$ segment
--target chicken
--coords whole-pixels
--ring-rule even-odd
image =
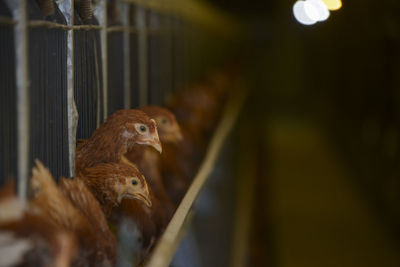
[[[176,144],[168,143],[164,145],[164,151],[161,155],[160,161],[161,177],[168,195],[172,202],[177,207],[184,196],[190,184],[190,175],[195,172],[196,166],[194,162],[190,160],[191,158],[189,154],[190,150],[186,149],[185,144],[186,140],[181,144]]]
[[[57,228],[75,235],[79,245],[79,255],[74,265],[81,266],[85,265],[94,266],[115,266],[117,244],[114,237],[108,227],[106,219],[102,210],[106,213],[121,202],[125,198],[137,199],[151,206],[146,182],[137,170],[132,167],[119,163],[103,163],[86,169],[86,177],[80,176],[74,179],[61,179],[59,189],[56,185],[47,169],[37,162],[37,167],[33,169],[33,176],[31,180],[31,186],[35,194],[31,205],[47,218],[48,222]]]
[[[155,120],[158,128],[158,133],[162,144],[165,143],[178,143],[183,139],[178,122],[177,121],[174,114],[167,109],[159,106],[145,106],[140,109],[144,112],[151,118]]]
[[[88,217],[91,224],[97,226],[96,231],[100,233],[109,240],[115,242],[114,236],[111,233],[104,215],[110,217],[113,209],[117,207],[122,202],[128,199],[146,206],[152,207],[152,201],[149,195],[148,187],[144,178],[141,174],[135,167],[119,163],[103,163],[87,169],[85,177],[79,177],[74,184],[72,179],[65,179],[61,180],[61,185],[66,184],[65,188],[70,198],[75,205],[80,205],[81,211]],[[82,196],[70,192],[90,191],[94,194],[99,202],[95,201],[85,201]],[[89,208],[79,203],[91,203],[96,204],[95,207]],[[119,227],[119,221],[113,220]],[[140,253],[139,249],[138,251],[131,251],[131,254],[135,252]],[[131,240],[134,244],[137,240]],[[89,194],[93,199],[93,195]],[[101,204],[101,209],[99,204]]]
[[[170,101],[168,106],[175,115],[180,126],[183,137],[183,141],[177,144],[169,143],[163,144],[163,148],[164,152],[161,156],[161,169],[163,182],[166,186],[169,196],[177,205],[183,197],[202,160],[204,155],[213,131],[219,119],[221,113],[221,109],[226,101],[226,96],[231,84],[228,75],[222,72],[218,72],[210,75],[207,81],[200,83],[194,84],[176,94]]]
[[[102,236],[102,240],[104,241],[104,247],[107,251],[107,259],[105,259],[105,262],[109,261],[110,264],[103,264],[106,265],[115,265],[117,242],[115,237],[111,232],[104,214],[99,203],[93,195],[87,188],[82,180],[78,178],[74,179],[66,178],[61,178],[59,184],[60,189],[65,196],[66,196],[76,209],[85,217],[95,233]],[[103,252],[99,251],[100,255]],[[99,255],[99,258],[103,257]]]
[[[151,212],[155,199],[150,190],[145,179],[138,169],[132,165],[121,163],[103,163],[91,168],[87,168],[85,176],[82,179],[98,200],[102,207],[105,214],[111,221],[114,225],[119,226],[125,220],[129,220],[136,226],[141,238],[140,242],[140,247],[136,257],[140,262],[148,252],[153,243],[157,233],[157,229],[152,219]],[[108,190],[104,187],[109,187],[111,183],[110,178],[117,173],[120,177],[120,183],[113,182],[113,186],[119,190],[119,195]]]
[[[199,84],[196,84],[178,93],[169,103],[169,107],[176,116],[180,125],[185,124],[195,129],[190,133],[193,134],[203,135],[203,131],[207,131],[210,132],[218,119],[220,109],[223,105],[223,102],[218,101],[219,99],[209,92],[214,90],[210,90],[207,84]]]
[[[186,175],[190,177],[193,175],[202,159],[213,129],[219,117],[218,111],[221,103],[217,101],[208,94],[208,90],[206,85],[198,84],[178,93],[169,104],[170,110],[175,114],[182,131],[184,137],[184,141],[177,145],[179,153],[178,161]],[[166,154],[163,158],[167,158]]]
[[[143,112],[139,110],[118,110],[107,118],[106,122],[101,125],[92,135],[89,139],[79,144],[76,153],[76,172],[79,176],[80,173],[84,174],[85,169],[92,167],[98,164],[112,162],[117,163],[121,161],[121,157],[127,152],[131,150],[135,147],[136,148],[135,144],[152,146],[161,153],[161,144],[158,135],[155,121],[151,119]]]
[[[201,84],[187,89],[177,94],[170,103],[169,107],[175,115],[180,126],[183,137],[183,141],[178,143],[169,143],[163,144],[164,152],[161,156],[161,168],[162,178],[171,199],[178,205],[186,192],[192,178],[195,174],[205,152],[211,133],[211,127],[216,116],[216,104],[209,96]]]
[[[122,163],[102,163],[85,170],[85,176],[81,178],[85,184],[94,195],[100,204],[106,217],[110,217],[112,213],[113,208],[117,207],[122,201],[123,199],[136,200],[145,204],[146,206],[151,207],[152,203],[149,193],[149,189],[146,181],[142,174],[133,166]]]
[[[227,70],[219,70],[211,72],[204,81],[193,84],[178,93],[169,102],[169,107],[176,116],[181,128],[184,123],[190,132],[190,135],[197,135],[209,138],[218,120],[227,98],[228,94],[237,82],[234,77],[238,75],[238,70],[236,65]]]
[[[76,255],[76,241],[72,235],[59,229],[51,224],[38,212],[34,210],[28,209],[18,200],[14,193],[13,185],[11,184],[1,189],[0,198],[0,266],[46,266],[65,267],[70,266],[71,261]]]
[[[161,165],[161,155],[157,154],[153,149],[146,148],[144,159],[140,165],[139,163],[139,169],[148,177],[149,183],[157,196],[164,205],[167,211],[168,221],[175,209],[173,202],[165,189],[166,185],[162,180]],[[157,125],[160,139],[163,145],[176,145],[183,141],[183,136],[179,125],[173,113],[168,110],[168,109],[156,106],[146,106],[141,108],[148,116],[155,120]],[[167,184],[167,188],[175,186],[180,181],[176,181]],[[151,166],[157,166],[157,168],[151,168]],[[150,171],[154,171],[150,177]],[[185,184],[184,188],[185,192],[187,188]]]
[[[122,201],[120,206],[114,210],[112,221],[114,224],[119,226],[127,222],[132,225],[130,231],[138,231],[139,237],[137,241],[138,249],[134,251],[135,257],[134,256],[136,265],[140,265],[145,259],[149,254],[155,243],[156,239],[158,235],[158,228],[156,224],[153,219],[151,208],[145,206],[137,200],[126,199]],[[117,229],[120,231],[120,228]]]
[[[72,264],[78,266],[85,266],[89,265],[100,266],[111,266],[115,261],[115,249],[101,233],[96,232],[97,227],[93,227],[85,216],[71,202],[56,185],[49,171],[38,161],[36,163],[37,166],[33,168],[33,176],[31,180],[31,186],[34,196],[30,203],[31,208],[42,214],[46,221],[54,227],[74,235],[78,243],[78,256]]]
[[[161,177],[160,162],[160,155],[155,150],[150,147],[143,147],[143,146],[129,152],[125,155],[128,160],[134,163],[145,177],[154,195],[152,214],[153,220],[156,225],[159,234],[161,234],[168,223],[175,209],[174,205],[167,193]],[[175,117],[171,112],[164,108],[156,106],[147,106],[140,109],[143,111],[150,117],[156,121],[158,132],[162,145],[170,143],[176,143],[182,140],[182,135],[178,124],[176,121]]]
[[[123,212],[116,216],[119,212],[114,212],[113,221],[117,226],[121,222],[117,219],[124,215],[133,220],[142,236],[143,250],[147,250],[151,243],[157,233],[157,228],[153,223],[150,211],[154,201],[155,208],[159,206],[157,200],[147,186],[145,179],[137,170],[135,166],[127,166],[122,163],[122,158],[125,153],[130,151],[139,149],[145,145],[150,145],[161,153],[161,144],[159,140],[156,123],[140,110],[120,110],[111,115],[104,124],[99,127],[88,140],[81,140],[77,148],[76,165],[77,173],[93,193],[99,201],[107,217],[111,216],[113,208],[123,199],[117,198],[112,194],[105,194],[102,187],[106,185],[110,175],[119,171],[125,171],[127,175],[136,174],[136,179],[139,184],[143,185],[143,190],[142,199],[140,194],[133,200],[127,200],[123,201],[122,206],[133,205],[140,206],[139,210],[134,208],[129,212]]]

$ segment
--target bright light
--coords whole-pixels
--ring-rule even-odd
[[[342,7],[342,3],[341,0],[322,0],[326,5],[328,9],[334,11],[332,10],[337,10],[341,8]]]
[[[317,23],[315,22],[324,21],[330,16],[330,12],[327,6],[323,0],[299,0],[294,4],[293,9],[294,16],[297,21],[305,25],[311,25]]]
[[[330,13],[330,12],[324,2],[321,1],[323,0],[307,0],[307,2],[311,3],[317,10],[319,17],[318,21],[324,21],[329,17]]]
[[[311,20],[315,21],[319,21],[320,17],[318,10],[313,4],[308,1],[305,1],[304,4],[304,10],[306,14]]]
[[[294,16],[299,23],[306,25],[310,25],[314,24],[318,21],[319,15],[317,19],[310,17],[308,13],[312,14],[310,15],[316,15],[312,13],[314,12],[313,11],[312,7],[308,6],[308,12],[306,12],[306,2],[304,1],[298,1],[294,4],[293,8],[293,12]]]

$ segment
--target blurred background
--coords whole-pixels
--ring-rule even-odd
[[[343,1],[340,9],[331,12],[327,20],[311,25],[304,25],[295,20],[292,8],[296,1],[253,1],[245,4],[241,1],[215,1],[216,4],[240,17],[247,25],[247,39],[243,44],[243,54],[248,55],[244,68],[247,84],[251,92],[240,121],[240,134],[236,135],[235,144],[243,143],[243,136],[247,136],[249,140],[238,153],[241,162],[250,157],[248,172],[238,183],[238,201],[249,201],[245,196],[240,199],[240,188],[245,187],[245,183],[253,183],[254,189],[245,189],[251,196],[251,218],[248,229],[245,260],[233,250],[231,258],[233,266],[400,266],[399,247],[400,211],[399,207],[400,113],[399,107],[400,77],[400,20],[398,15],[400,4],[396,1]],[[248,182],[251,176],[255,177],[255,182]],[[249,149],[250,144],[257,148]]]
[[[94,19],[85,19],[78,6],[71,12],[70,1],[53,1],[57,6],[55,15],[46,15],[39,1],[0,1],[0,67],[2,143],[1,166],[1,184],[8,177],[27,178],[34,158],[39,157],[56,175],[73,176],[73,140],[71,136],[71,102],[67,94],[73,90],[78,113],[83,114],[77,126],[77,138],[87,138],[108,115],[119,108],[134,108],[147,104],[163,104],[169,95],[204,77],[206,73],[230,64],[238,66],[241,85],[248,93],[236,126],[225,145],[212,174],[195,205],[193,219],[173,261],[173,266],[272,266],[276,267],[353,266],[400,266],[400,15],[400,2],[393,0],[342,0],[326,20],[307,26],[296,20],[293,11],[295,0],[254,0],[250,2],[235,0],[193,1],[205,8],[176,15],[161,9],[154,9],[139,1],[98,1],[94,6]],[[50,28],[36,21],[49,21],[71,26],[89,26],[83,31],[73,27],[74,42],[61,27]],[[21,32],[21,2],[26,2],[27,33]],[[119,13],[112,13],[114,2],[122,2]],[[23,132],[24,125],[30,125],[30,134]],[[27,51],[29,65],[24,59],[23,51]],[[21,98],[27,90],[31,98]],[[27,42],[25,49],[19,46],[20,42]],[[104,34],[103,28],[115,27]],[[23,110],[24,103],[28,103],[29,110]],[[71,83],[71,72],[75,80]]]
[[[395,1],[343,1],[341,9],[331,12],[327,20],[311,25],[303,25],[295,19],[292,8],[296,1],[253,1],[245,5],[240,1],[215,1],[218,5],[240,16],[249,26],[248,39],[244,46],[249,56],[245,68],[248,85],[252,90],[241,119],[241,127],[251,138],[258,151],[253,154],[256,184],[253,196],[253,205],[246,266],[399,266],[399,187],[399,142],[400,36],[399,3]],[[244,157],[250,150],[245,146],[240,155]],[[245,183],[247,178],[243,178],[241,184]]]

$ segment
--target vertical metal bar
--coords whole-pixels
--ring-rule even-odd
[[[108,113],[108,66],[107,51],[108,47],[107,36],[107,5],[106,0],[100,0],[95,8],[94,13],[99,22],[99,25],[102,26],[101,35],[102,64],[103,80],[103,103],[98,103],[103,105],[103,119],[106,120]],[[100,105],[97,106],[100,108]]]
[[[67,94],[68,116],[68,139],[69,157],[70,177],[73,177],[75,174],[75,157],[76,139],[76,135],[78,123],[78,114],[74,98],[74,55],[73,46],[74,30],[68,31],[67,42]],[[73,26],[74,20],[74,0],[66,0],[59,3],[59,7],[66,19],[68,26]]]
[[[123,65],[124,71],[124,108],[127,109],[131,108],[131,81],[130,77],[131,73],[130,58],[130,37],[129,20],[130,8],[130,4],[124,2],[120,2],[121,17],[122,21],[122,25],[124,26],[123,39],[124,61]]]
[[[138,28],[138,46],[139,68],[139,72],[138,76],[139,80],[139,105],[142,106],[147,105],[148,101],[148,39],[147,30],[146,15],[146,11],[143,7],[137,6],[137,14],[136,18],[137,20],[136,24]]]
[[[29,96],[28,65],[28,28],[27,5],[26,0],[19,0],[15,2],[9,1],[13,8],[13,15],[17,22],[15,29],[16,59],[16,67],[17,69],[16,74],[17,96],[17,128],[18,158],[17,169],[18,185],[17,189],[20,200],[24,203],[26,203],[27,195],[27,184],[29,172]]]

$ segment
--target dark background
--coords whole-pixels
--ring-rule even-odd
[[[233,14],[247,25],[246,36],[241,48],[246,57],[244,67],[245,77],[251,93],[239,126],[251,132],[251,137],[257,140],[254,144],[258,149],[253,156],[255,162],[263,166],[256,176],[258,180],[254,202],[251,232],[252,236],[248,246],[247,266],[399,266],[400,222],[400,164],[400,18],[400,3],[396,1],[343,1],[343,7],[337,11],[332,11],[327,21],[308,26],[298,24],[292,13],[292,7],[295,1],[234,1],[216,0],[210,2]],[[238,157],[244,158],[249,149],[243,149]],[[244,142],[241,136],[236,139],[236,144]]]

